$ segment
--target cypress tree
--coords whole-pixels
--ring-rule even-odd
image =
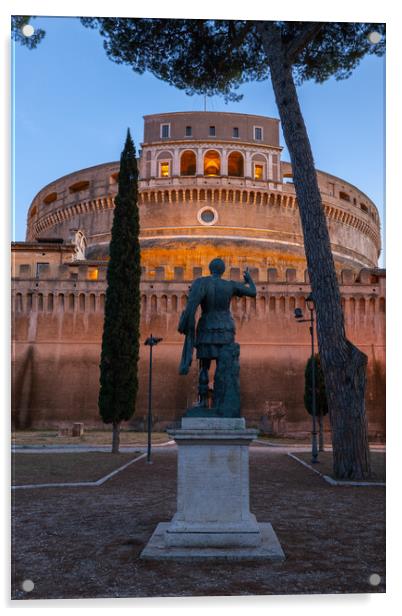
[[[319,354],[315,354],[315,379],[316,401],[316,415],[319,425],[319,451],[324,451],[323,418],[328,412],[328,405],[323,371],[321,365]],[[313,411],[312,392],[313,392],[312,385],[312,357],[310,357],[306,365],[305,376],[304,405],[309,414],[312,415]]]
[[[107,272],[107,285],[100,369],[99,411],[103,421],[113,425],[113,436],[112,453],[118,453],[119,449],[121,422],[129,419],[134,415],[138,383],[137,367],[139,354],[140,277],[139,213],[137,204],[138,186],[138,170],[134,143],[128,130],[125,145],[121,155],[118,183],[118,193],[115,199],[115,206],[110,245],[110,254]]]

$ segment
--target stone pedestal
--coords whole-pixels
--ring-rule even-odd
[[[257,436],[257,430],[246,429],[244,418],[182,418],[182,428],[168,433],[175,439],[178,446],[178,474],[177,511],[170,523],[159,524],[140,558],[158,559],[177,558],[261,558],[273,560],[284,560],[284,554],[270,523],[259,523],[249,509],[249,445]]]

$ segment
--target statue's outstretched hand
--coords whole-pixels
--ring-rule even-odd
[[[252,282],[252,279],[250,274],[248,268],[243,272],[243,276],[245,283],[248,283]]]

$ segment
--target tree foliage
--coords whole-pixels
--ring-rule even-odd
[[[99,411],[104,422],[116,424],[131,418],[134,412],[138,386],[137,367],[139,353],[140,277],[139,215],[137,201],[138,170],[134,144],[128,131],[124,149],[121,156],[118,184],[118,193],[115,199],[115,206],[110,245],[110,256],[107,272],[107,285],[100,371]]]
[[[328,412],[328,406],[325,386],[325,382],[319,354],[315,354],[314,361],[315,359],[315,380],[316,402],[316,413],[317,417],[326,415]],[[311,355],[307,362],[305,372],[305,379],[304,402],[305,407],[309,414],[313,415],[313,407],[312,396],[313,392],[312,383],[312,375],[313,359]]]
[[[32,16],[27,16],[15,15],[11,17],[11,35],[13,39],[22,45],[32,49],[36,48],[45,36],[45,31],[39,28],[35,29],[34,33],[30,36],[24,35],[22,30],[24,26],[30,24]]]
[[[104,39],[104,46],[107,54],[113,61],[130,65],[136,73],[149,71],[159,78],[189,94],[224,95],[227,100],[238,100],[242,97],[236,91],[241,84],[250,81],[262,81],[268,79],[270,75],[268,59],[263,47],[258,22],[252,21],[180,19],[111,18],[80,18],[85,27],[97,28]],[[275,22],[287,51],[296,84],[309,80],[321,83],[333,76],[337,79],[346,79],[366,54],[384,55],[385,47],[385,24],[336,22],[321,23],[299,22]],[[381,41],[374,45],[369,40],[369,34],[374,31],[382,35]]]

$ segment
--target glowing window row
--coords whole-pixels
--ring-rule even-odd
[[[203,168],[204,176],[216,177],[221,175],[221,161],[219,153],[213,150],[211,150],[205,153]],[[190,151],[186,151],[181,155],[180,166],[180,176],[196,176],[196,156],[194,152]],[[232,152],[228,158],[228,175],[234,177],[244,177],[244,160],[241,152]],[[171,177],[171,160],[160,160],[159,164],[158,177]],[[265,164],[262,162],[255,162],[253,165],[253,178],[256,180],[263,180],[265,173]]]

